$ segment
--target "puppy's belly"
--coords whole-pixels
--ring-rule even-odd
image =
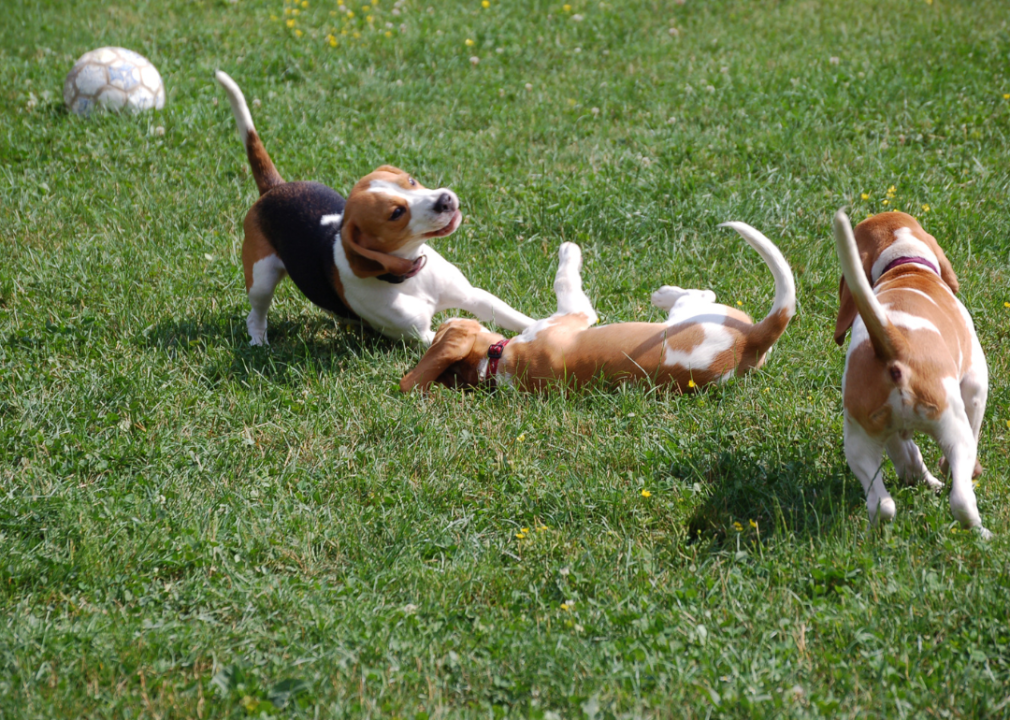
[[[291,279],[307,298],[316,305],[344,318],[358,318],[341,297],[342,287],[334,261],[333,251],[337,236],[338,225],[330,223],[324,225],[320,222],[325,215],[343,215],[345,201],[343,197],[325,185],[309,182],[291,182],[274,188],[260,198],[256,205],[264,233],[276,251]]]

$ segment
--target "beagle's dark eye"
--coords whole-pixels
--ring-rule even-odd
[[[389,219],[392,221],[394,221],[398,219],[404,214],[405,210],[404,206],[397,206],[393,211]]]
[[[416,186],[417,184],[415,180],[411,177],[408,177],[409,184],[412,186]]]

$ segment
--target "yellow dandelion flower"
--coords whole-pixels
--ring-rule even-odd
[[[1010,429],[1010,420],[1009,418],[1006,422],[1008,429]]]
[[[293,28],[295,25],[295,20],[293,19],[289,19],[285,22],[288,28]]]
[[[890,201],[886,199],[885,199],[882,204],[885,205],[889,205],[890,203]]]
[[[953,534],[958,532],[958,530],[956,526],[951,528],[951,533]]]
[[[329,14],[332,17],[336,17],[337,13],[336,11],[330,11]]]
[[[929,205],[928,204],[924,204],[921,206],[923,212],[929,212],[931,209]]]
[[[650,491],[644,488],[641,492],[641,496],[645,498],[649,498],[652,495]]]
[[[520,532],[516,534],[516,538],[520,539],[524,539],[525,538],[525,534]]]
[[[748,521],[751,527],[757,529],[758,525],[756,521],[752,519]]]
[[[372,15],[368,15],[366,18],[366,20],[368,23],[372,23],[374,21],[374,17]]]
[[[468,38],[467,37],[464,44],[468,47],[472,46],[474,45],[474,41],[472,39]]]
[[[354,12],[349,10],[346,14],[346,17],[349,19],[356,17]]]
[[[887,192],[888,194],[892,194],[892,195],[896,193],[896,188],[893,184],[888,188]]]
[[[867,193],[861,193],[861,196],[860,196],[862,200],[868,200],[870,197],[871,196]]]
[[[301,7],[307,9],[309,6],[309,1],[307,0],[302,0],[301,5]]]
[[[384,34],[386,38],[391,38],[392,36],[392,32],[387,30]]]
[[[1010,302],[1004,302],[1004,308],[1010,308]]]
[[[362,6],[361,10],[366,13],[370,11],[371,10],[371,6],[367,4]]]
[[[563,603],[559,606],[562,610],[567,611],[570,609],[570,605],[567,603]]]
[[[481,2],[482,7],[486,9],[490,7],[490,2],[487,0],[482,0],[482,4]]]
[[[522,433],[516,438],[518,442],[523,442],[525,439],[525,433]]]
[[[286,7],[283,12],[286,15],[290,14],[291,10],[291,9]]]
[[[524,535],[525,534],[529,532],[529,528],[522,528],[521,531]]]
[[[564,4],[562,8],[564,12],[570,12],[572,8],[570,4]]]
[[[277,19],[279,18],[275,15],[271,14],[270,16],[270,20],[275,21],[279,20]]]
[[[733,524],[733,528],[738,532],[742,532],[743,528],[743,526],[738,522],[734,522]]]
[[[694,388],[696,387],[696,383],[692,380],[694,379],[690,379],[688,383],[688,387],[690,388]]]
[[[1003,99],[1006,100],[1010,100],[1010,93],[1005,93],[1007,94],[1003,94]]]
[[[738,301],[735,303],[739,306],[742,306],[742,301]]]
[[[541,525],[536,528],[537,532],[542,532],[548,530],[547,526],[543,525]]]
[[[331,35],[328,40],[330,46],[333,47],[337,47],[338,43],[335,37]]]
[[[299,29],[296,29],[295,32],[296,37],[302,37],[303,33],[303,31]]]
[[[360,32],[355,31],[355,32],[352,33],[352,37],[356,39],[359,39],[361,36]]]
[[[300,14],[300,10],[297,8],[292,8],[291,13],[292,15],[296,16]]]

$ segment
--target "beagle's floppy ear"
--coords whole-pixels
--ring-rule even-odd
[[[341,230],[341,238],[347,260],[354,275],[361,278],[374,277],[387,274],[398,276],[409,276],[416,268],[417,262],[378,251],[372,250],[364,246],[365,243],[374,243],[375,239],[365,233],[362,229],[354,220],[346,220]]]
[[[936,243],[936,253],[940,268],[941,278],[947,284],[951,291],[956,295],[959,291],[959,281],[955,272],[950,262],[946,256],[942,248]]]
[[[857,310],[853,296],[847,285],[845,278],[843,276],[840,281],[839,294],[840,305],[836,322],[834,337],[835,341],[838,345],[842,345],[845,339],[846,334],[853,324],[857,314]]]
[[[439,328],[432,344],[415,368],[405,375],[400,382],[401,392],[406,393],[420,384],[421,390],[426,392],[432,383],[438,380],[442,373],[453,364],[467,357],[472,351],[477,335],[482,329],[477,321],[459,319],[445,322]]]

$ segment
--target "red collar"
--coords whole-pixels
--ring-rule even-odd
[[[934,266],[932,262],[924,258],[916,256],[907,256],[903,257],[899,257],[887,265],[881,273],[881,276],[890,270],[896,267],[907,264],[918,264],[929,268],[934,271],[937,275],[940,275],[939,270]]]
[[[486,378],[493,378],[496,376],[499,362],[502,356],[505,346],[509,343],[510,339],[504,339],[488,347],[487,355],[489,359]]]

